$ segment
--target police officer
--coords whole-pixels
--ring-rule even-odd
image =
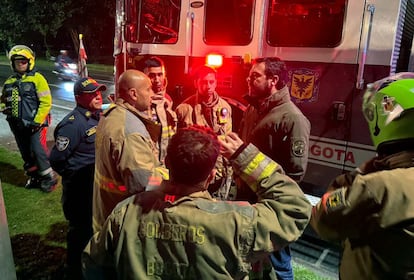
[[[231,107],[224,99],[220,97],[216,91],[217,83],[217,74],[214,69],[205,65],[203,65],[195,69],[194,76],[194,85],[196,89],[196,93],[185,100],[181,104],[177,106],[176,110],[178,122],[178,127],[186,127],[195,124],[212,128],[215,133],[223,137],[232,131],[232,111]],[[232,172],[231,167],[225,159],[220,156],[216,166],[217,171],[215,180],[211,184],[209,191],[216,197],[222,199],[233,199],[231,187]]]
[[[10,51],[8,55],[12,68],[15,73],[5,81],[0,99],[1,101],[2,112],[7,115],[7,120],[14,136],[24,162],[24,168],[29,178],[25,186],[27,188],[41,188],[42,191],[49,192],[54,190],[57,182],[55,174],[50,166],[48,158],[48,149],[46,143],[47,128],[49,124],[51,105],[52,107],[52,96],[47,82],[43,75],[35,70],[35,56],[33,51],[28,47],[24,45],[16,45]]]
[[[69,229],[67,235],[67,272],[70,279],[79,279],[81,275],[81,266],[80,259],[82,250],[93,233],[92,226],[92,200],[94,173],[95,155],[95,134],[100,115],[102,103],[102,98],[101,91],[106,90],[106,86],[98,83],[94,80],[90,78],[81,78],[74,84],[74,92],[76,103],[76,108],[61,120],[54,132],[55,142],[50,155],[50,161],[54,170],[62,176],[63,193],[62,194],[62,205],[64,214],[69,223]]]
[[[399,73],[368,85],[363,100],[363,113],[368,123],[370,135],[378,155],[353,171],[337,177],[312,212],[311,225],[322,238],[342,244],[344,248],[339,271],[340,279],[414,279],[414,218],[414,131],[413,127],[414,119],[414,73]]]

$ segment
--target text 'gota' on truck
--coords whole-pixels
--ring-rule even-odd
[[[414,28],[414,1],[410,0],[208,0],[201,1],[182,0],[117,0],[114,48],[116,79],[126,69],[139,67],[141,61],[148,56],[157,55],[165,61],[168,79],[168,90],[176,105],[194,92],[190,71],[199,65],[209,63],[218,68],[218,94],[226,97],[235,108],[233,124],[236,130],[246,103],[243,98],[247,91],[246,79],[252,58],[266,56],[278,56],[286,62],[289,72],[291,97],[311,122],[310,158],[307,173],[301,186],[307,194],[321,195],[331,180],[344,171],[351,170],[375,154],[361,110],[362,97],[367,84],[385,77],[393,73],[412,70],[412,43]],[[206,58],[214,58],[208,63]]]

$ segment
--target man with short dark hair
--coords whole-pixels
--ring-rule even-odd
[[[169,140],[176,130],[177,124],[177,117],[172,108],[173,102],[171,98],[166,92],[167,84],[167,77],[164,62],[158,57],[153,56],[145,60],[143,72],[150,78],[154,94],[152,97],[151,111],[150,112],[153,121],[161,125],[161,134],[157,144],[159,155],[159,160],[163,163],[165,158],[167,145]]]
[[[216,70],[206,65],[202,65],[195,69],[193,76],[194,78],[194,85],[196,89],[196,93],[185,100],[181,104],[177,106],[176,110],[178,122],[178,127],[186,127],[195,124],[210,127],[217,135],[224,136],[232,131],[232,109],[228,102],[221,98],[216,91],[217,83],[217,74]],[[220,156],[216,166],[217,172],[215,180],[212,181],[209,191],[216,197],[220,199],[229,199],[234,200],[232,186],[232,171],[230,166],[223,157]]]
[[[280,58],[274,57],[258,58],[254,60],[247,79],[249,92],[246,98],[249,103],[240,125],[240,137],[247,143],[251,143],[258,147],[263,153],[282,165],[287,175],[299,183],[303,178],[307,169],[310,130],[310,123],[300,110],[291,100],[287,84],[288,80],[288,72],[285,64]],[[293,280],[293,270],[291,264],[290,248],[286,246],[271,255],[271,261],[278,279]],[[238,198],[251,201],[257,199],[247,186],[238,189]]]
[[[126,277],[134,279],[246,279],[250,270],[250,263],[294,241],[301,235],[309,220],[311,206],[297,184],[284,174],[282,167],[260,152],[254,145],[245,145],[235,133],[230,133],[220,141],[210,128],[197,126],[179,129],[172,138],[167,150],[166,164],[170,171],[170,180],[165,182],[159,190],[143,192],[121,202],[109,216],[101,232],[94,235],[85,249],[83,257],[84,276],[88,279],[121,279]],[[231,161],[235,172],[245,179],[258,198],[257,204],[252,205],[246,202],[232,202],[213,199],[207,190],[209,183],[215,176],[215,164],[220,152]],[[264,164],[257,164],[259,160]]]

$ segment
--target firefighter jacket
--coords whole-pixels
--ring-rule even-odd
[[[52,104],[52,98],[49,86],[43,75],[33,70],[22,75],[18,73],[15,73],[6,80],[3,86],[2,94],[0,98],[1,102],[6,109],[4,112],[7,114],[7,119],[18,119],[22,120],[23,124],[28,127],[32,125],[39,126],[39,125],[48,126],[48,117]]]
[[[177,106],[176,110],[178,122],[178,127],[186,127],[195,124],[212,128],[217,135],[225,135],[232,131],[232,117],[231,119],[232,111],[230,105],[216,93],[214,93],[214,100],[210,103],[201,102],[198,99],[198,94],[191,96],[185,100],[179,105]]]
[[[232,131],[232,110],[229,104],[215,92],[213,98],[212,102],[209,103],[199,100],[198,94],[191,96],[178,105],[176,109],[178,123],[178,127],[186,127],[195,124],[209,127],[218,135],[225,135]],[[217,173],[216,174],[215,179],[211,184],[210,191],[212,191],[216,197],[223,199],[228,199],[228,194],[230,193],[232,174],[231,166],[227,162],[222,156],[219,156],[216,166]]]
[[[141,193],[120,203],[107,220],[102,231],[94,235],[85,249],[83,256],[83,266],[88,279],[246,279],[251,267],[250,263],[262,258],[267,258],[268,254],[298,239],[309,222],[311,206],[298,185],[285,174],[280,166],[260,152],[252,145],[248,145],[233,161],[233,168],[249,185],[258,196],[258,203],[252,205],[247,202],[237,202],[214,200],[207,191],[194,192],[188,195],[180,195],[183,186],[166,185],[161,190]]]
[[[160,163],[156,157],[156,151],[155,142],[159,138],[160,126],[151,121],[149,116],[137,111],[134,107],[120,98],[118,98],[116,104],[112,104],[104,113],[101,117],[97,127],[95,145],[96,156],[95,163],[95,172],[93,202],[93,223],[94,231],[99,230],[107,217],[116,205],[120,201],[136,193],[159,186],[163,178],[168,178],[168,172]]]
[[[172,102],[166,97],[162,97],[162,99],[153,99],[151,107],[151,112],[153,121],[161,126],[161,130],[160,137],[157,142],[157,146],[159,153],[159,161],[164,162],[166,154],[167,147],[169,142],[169,139],[175,134],[177,126],[177,117],[175,113],[172,108]]]
[[[352,180],[341,176],[335,180],[337,189],[327,192],[313,209],[311,223],[316,232],[324,239],[341,242],[344,248],[340,268],[340,278],[345,280],[350,279],[414,279],[414,151],[395,154],[383,159],[374,159],[370,173],[362,174],[354,172]],[[346,182],[350,182],[349,186]]]
[[[281,163],[287,175],[299,182],[303,179],[307,167],[310,130],[310,123],[307,119],[291,100],[288,88],[284,87],[265,99],[255,104],[252,102],[248,107],[241,122],[239,134],[241,139],[247,143],[252,143],[258,147],[262,152],[277,162]]]

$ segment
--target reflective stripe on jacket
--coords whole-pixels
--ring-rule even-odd
[[[9,119],[11,117],[21,119],[27,125],[34,123],[47,125],[47,117],[50,111],[52,104],[52,98],[49,86],[43,75],[34,71],[32,71],[23,75],[15,74],[11,76],[5,81],[2,92],[1,100],[5,105],[11,109],[11,115],[7,115]]]
[[[163,178],[168,178],[168,172],[160,163],[156,157],[157,150],[153,139],[158,139],[160,131],[160,127],[137,111],[134,107],[125,102],[121,98],[117,98],[117,103],[107,110],[101,118],[97,128],[95,145],[96,151],[93,208],[93,225],[95,231],[99,230],[107,217],[118,202],[136,193],[144,190],[157,188],[160,184]]]
[[[160,191],[144,192],[119,204],[109,217],[102,231],[94,235],[84,251],[83,260],[87,279],[246,279],[252,262],[266,257],[270,253],[298,239],[309,222],[311,206],[297,184],[284,174],[280,166],[259,152],[256,147],[249,145],[233,162],[234,171],[247,180],[258,197],[258,203],[253,205],[243,201],[234,202],[213,200],[207,191],[195,192],[185,197],[174,193],[175,186],[169,185]]]

